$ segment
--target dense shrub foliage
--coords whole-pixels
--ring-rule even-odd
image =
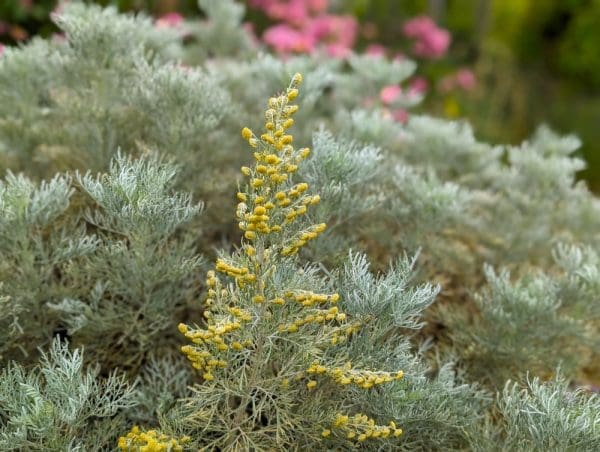
[[[114,10],[72,3],[54,18],[67,39],[35,40],[20,48],[7,48],[0,60],[0,324],[0,447],[4,450],[198,450],[344,450],[596,450],[600,448],[600,402],[591,392],[599,381],[600,201],[574,178],[584,163],[573,155],[580,141],[543,128],[520,146],[491,145],[477,140],[469,124],[413,115],[397,122],[378,96],[385,86],[404,83],[416,68],[413,62],[357,53],[337,60],[322,54],[277,59],[258,47],[240,24],[244,8],[229,0],[200,0],[208,19],[159,28],[149,18],[118,15]],[[419,99],[400,97],[397,105],[407,109]]]

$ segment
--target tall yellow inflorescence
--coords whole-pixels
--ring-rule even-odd
[[[296,254],[301,248],[324,232],[326,225],[322,223],[305,226],[298,220],[320,201],[319,195],[310,195],[308,183],[292,181],[298,166],[310,153],[308,148],[294,149],[292,135],[288,134],[298,107],[291,103],[297,96],[302,77],[296,73],[285,93],[269,99],[265,117],[265,131],[259,136],[248,128],[243,128],[241,134],[252,150],[255,163],[252,167],[245,166],[240,169],[247,180],[246,187],[238,192],[236,215],[243,236],[240,251],[228,257],[218,258],[214,270],[208,271],[206,279],[207,295],[204,314],[206,326],[193,328],[184,324],[179,324],[179,330],[191,343],[180,348],[207,383],[218,378],[218,370],[227,368],[229,362],[244,353],[244,362],[262,363],[268,356],[259,356],[264,349],[262,342],[273,343],[274,338],[297,333],[303,330],[317,332],[323,347],[336,347],[360,330],[361,324],[350,320],[338,307],[339,295],[318,293],[311,290],[290,290],[277,284],[274,279],[276,264]],[[263,377],[269,379],[278,379],[281,388],[289,388],[291,384],[302,384],[306,391],[318,391],[324,384],[351,385],[367,390],[402,378],[402,371],[392,373],[354,369],[350,363],[342,367],[328,366],[316,361],[311,366]],[[323,437],[343,435],[346,440],[362,441],[371,438],[384,438],[401,434],[394,424],[379,426],[361,413],[342,421],[321,432]],[[231,281],[223,283],[219,274]]]
[[[292,136],[286,132],[294,123],[292,117],[299,108],[291,103],[297,96],[302,77],[296,73],[285,93],[269,99],[265,117],[265,130],[259,137],[248,128],[243,128],[241,134],[251,147],[255,163],[253,167],[241,167],[242,174],[247,177],[246,189],[237,193],[238,203],[236,213],[239,227],[243,232],[242,246],[243,256],[217,259],[215,270],[208,271],[206,280],[207,296],[205,303],[206,328],[193,329],[182,323],[178,329],[194,344],[181,347],[193,366],[201,372],[206,382],[215,379],[215,371],[226,366],[228,354],[242,351],[252,347],[254,342],[244,329],[243,325],[266,313],[257,306],[283,307],[288,303],[304,307],[306,314],[300,317],[281,315],[282,322],[277,329],[277,333],[291,333],[308,324],[336,324],[331,333],[331,344],[340,343],[359,328],[357,324],[345,324],[346,317],[335,305],[339,299],[339,294],[322,294],[309,291],[297,291],[281,290],[269,284],[268,274],[276,257],[293,256],[302,247],[325,231],[326,225],[322,223],[301,228],[293,227],[293,223],[306,214],[309,208],[319,203],[320,196],[308,194],[309,186],[306,182],[293,183],[292,179],[300,163],[311,154],[308,148],[294,149]],[[234,280],[236,293],[219,279],[218,272]]]

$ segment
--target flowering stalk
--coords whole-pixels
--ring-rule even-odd
[[[255,162],[252,167],[242,167],[241,171],[247,179],[245,187],[237,193],[238,203],[236,213],[239,227],[243,232],[241,246],[234,254],[217,259],[215,268],[207,273],[206,284],[208,288],[204,314],[206,325],[199,328],[180,323],[179,330],[191,343],[180,348],[195,368],[201,373],[205,385],[225,385],[235,382],[236,397],[225,395],[227,409],[233,409],[231,416],[234,424],[244,431],[260,431],[264,426],[258,423],[256,392],[271,383],[280,391],[293,391],[301,397],[308,397],[320,389],[337,391],[350,384],[366,390],[402,378],[402,371],[393,373],[356,370],[342,355],[324,365],[328,350],[341,345],[360,329],[360,323],[352,320],[338,307],[339,295],[300,287],[293,280],[299,271],[294,257],[302,247],[319,236],[326,228],[325,224],[314,224],[307,220],[309,209],[320,202],[320,195],[310,194],[308,183],[293,180],[299,164],[311,153],[308,148],[296,149],[293,145],[293,137],[286,132],[294,123],[292,118],[299,106],[293,104],[303,77],[296,73],[284,94],[269,99],[265,117],[265,130],[259,136],[246,127],[240,132],[251,148]],[[240,439],[231,431],[226,436],[213,442],[215,446],[240,447]],[[281,349],[288,349],[288,354],[281,356]],[[326,438],[316,430],[319,439]]]

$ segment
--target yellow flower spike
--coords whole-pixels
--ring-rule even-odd
[[[296,87],[300,85],[302,83],[303,79],[302,75],[299,73],[295,73],[292,79],[291,84],[292,86]]]
[[[241,132],[242,137],[247,140],[249,140],[253,135],[252,131],[249,128],[245,127],[244,127]]]
[[[265,113],[265,132],[259,137],[262,141],[260,148],[252,152],[256,161],[253,167],[242,166],[242,173],[250,178],[246,190],[238,192],[237,220],[243,232],[242,253],[233,254],[230,258],[217,260],[215,269],[231,278],[234,282],[223,282],[207,273],[208,300],[213,305],[204,310],[207,327],[191,330],[185,325],[178,326],[179,331],[194,342],[182,350],[193,368],[198,370],[206,382],[219,378],[217,372],[227,365],[224,352],[244,353],[245,347],[257,352],[262,348],[250,340],[243,340],[239,335],[248,333],[243,328],[244,322],[263,322],[268,317],[286,319],[277,321],[275,329],[281,334],[298,332],[300,328],[309,327],[319,331],[326,341],[334,344],[345,341],[359,328],[356,324],[337,324],[332,321],[346,322],[346,315],[334,305],[339,299],[339,294],[321,294],[308,291],[287,291],[284,296],[265,296],[273,291],[271,276],[274,268],[269,255],[292,256],[309,241],[318,237],[327,227],[324,223],[286,231],[285,236],[271,238],[266,234],[282,232],[289,222],[298,221],[297,217],[306,214],[311,207],[319,203],[321,197],[307,193],[309,186],[306,182],[289,183],[298,169],[298,164],[311,153],[307,147],[296,151],[292,145],[293,137],[285,131],[295,123],[290,117],[298,110],[298,106],[287,103],[298,95],[297,87],[302,79],[298,73],[285,94],[269,99],[269,108]],[[315,363],[304,372],[293,372],[294,381],[304,382],[308,391],[318,387],[317,375],[343,386],[353,384],[364,389],[391,381],[400,374],[360,371],[349,366],[331,367],[324,363]],[[332,436],[337,428],[350,439],[382,438],[400,430],[376,425],[366,416],[358,415],[350,422],[348,416],[339,415],[334,426],[320,430],[323,439]],[[241,135],[251,145],[258,145],[258,137],[248,128],[244,128]],[[252,313],[241,309],[240,303],[253,302]],[[282,388],[289,386],[289,378],[281,381]],[[315,379],[306,379],[311,373]],[[287,309],[286,302],[294,307]]]

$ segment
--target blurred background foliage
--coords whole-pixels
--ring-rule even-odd
[[[539,123],[546,123],[561,133],[573,132],[583,140],[582,153],[589,167],[580,174],[596,192],[600,191],[600,49],[600,0],[338,0],[330,2],[335,12],[353,14],[361,25],[357,50],[365,50],[369,44],[382,44],[390,52],[406,52],[408,43],[402,32],[402,24],[413,16],[428,15],[452,33],[452,43],[447,57],[433,61],[420,61],[420,73],[426,77],[432,87],[422,106],[417,110],[449,118],[466,118],[473,124],[480,140],[507,143],[517,143],[528,137]],[[49,36],[55,31],[48,16],[56,6],[57,0],[1,0],[0,5],[0,41],[11,46],[38,34]],[[176,11],[191,18],[200,14],[195,0],[96,0],[101,5],[115,5],[122,11],[145,11],[156,16]],[[472,90],[438,89],[444,77],[462,67],[470,67],[476,75],[477,85]],[[259,34],[269,23],[269,19],[256,10],[249,9],[248,18]]]

